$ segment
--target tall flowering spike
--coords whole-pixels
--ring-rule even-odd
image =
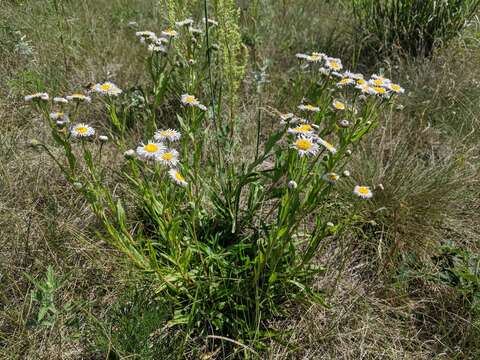
[[[92,137],[95,133],[95,131],[90,125],[82,123],[80,123],[71,127],[70,130],[71,135],[76,138],[85,138]]]

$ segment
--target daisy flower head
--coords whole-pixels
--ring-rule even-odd
[[[179,154],[176,150],[172,149],[165,149],[159,153],[156,157],[156,160],[160,162],[162,164],[169,167],[175,167],[177,164],[179,160]]]
[[[388,83],[387,89],[393,92],[394,93],[399,94],[403,94],[405,91],[406,90],[399,85],[397,84],[390,83],[389,85]]]
[[[93,90],[94,91],[103,95],[117,96],[121,94],[123,92],[122,91],[118,86],[111,82],[106,82],[102,83],[98,83],[94,85]]]
[[[138,37],[139,37],[141,42],[144,43],[148,41],[148,42],[152,42],[156,41],[157,37],[155,33],[151,31],[139,31],[134,34]]]
[[[53,102],[60,104],[65,104],[69,102],[66,98],[62,97],[54,97],[53,100]]]
[[[179,21],[175,23],[177,27],[189,26],[193,24],[194,22],[194,20],[190,18],[187,18],[187,19],[180,21]]]
[[[68,121],[68,115],[63,112],[53,112],[49,114],[50,119],[54,120],[55,121],[59,120],[62,121]]]
[[[333,172],[331,172],[324,174],[322,177],[322,179],[329,183],[333,185],[334,184],[339,180],[340,176],[337,174]]]
[[[316,52],[314,52],[310,55],[309,55],[305,58],[308,62],[317,63],[323,60],[325,56],[324,54]]]
[[[145,144],[141,144],[143,145],[138,146],[136,151],[139,157],[145,160],[156,159],[158,155],[159,155],[165,150],[165,146],[161,143],[153,142],[148,142]]]
[[[66,97],[67,100],[71,101],[82,102],[86,102],[90,103],[92,98],[83,94],[78,93],[74,93],[74,94],[67,96]]]
[[[295,141],[292,146],[293,149],[297,150],[298,153],[301,157],[306,156],[316,155],[318,152],[319,148],[318,146],[311,137],[305,136],[299,136]]]
[[[375,94],[385,98],[387,98],[391,95],[390,94],[387,89],[386,89],[383,87],[373,86],[372,89],[375,93]]]
[[[387,87],[391,82],[390,80],[382,78],[379,78],[375,79],[373,78],[368,81],[368,82],[371,86],[378,87]]]
[[[346,110],[347,106],[346,104],[340,101],[336,100],[334,100],[332,104],[333,108],[336,110]]]
[[[49,99],[49,95],[46,93],[39,93],[41,92],[25,96],[24,99],[26,102],[35,101],[48,101]]]
[[[292,134],[301,135],[310,135],[314,132],[314,128],[309,124],[303,124],[294,128],[290,128],[288,129],[288,133]]]
[[[297,59],[304,60],[308,59],[309,55],[307,54],[302,53],[298,53],[295,55]]]
[[[167,29],[163,31],[162,30],[161,34],[166,37],[170,38],[174,38],[178,36],[178,32],[172,29]]]
[[[337,58],[329,57],[325,57],[325,65],[328,69],[339,72],[338,71],[342,70],[343,66],[341,60]]]
[[[95,131],[90,125],[82,123],[80,123],[71,127],[70,130],[71,135],[76,138],[87,138],[93,136],[95,133]]]
[[[155,43],[153,43],[148,45],[148,51],[152,52],[153,53],[164,53],[166,52],[166,48],[162,45],[158,45]]]
[[[174,182],[179,185],[185,187],[189,184],[188,183],[183,175],[176,169],[170,169],[169,171],[169,175]]]
[[[371,77],[372,80],[377,80],[378,82],[376,83],[378,87],[379,86],[383,86],[387,84],[391,83],[391,80],[381,75],[373,74]],[[382,84],[383,85],[378,85],[378,84]]]
[[[337,152],[336,148],[330,143],[327,141],[320,138],[318,138],[317,142],[320,144],[327,150],[331,153],[334,154]]]
[[[280,118],[282,126],[283,125],[287,123],[290,120],[296,116],[292,113],[280,113]]]
[[[364,79],[364,75],[360,73],[354,73],[349,71],[345,71],[344,73],[344,77],[347,77],[355,80],[359,80]]]
[[[361,198],[366,199],[372,198],[373,196],[373,194],[369,186],[362,186],[356,185],[354,188],[353,193]]]
[[[303,111],[315,112],[319,112],[320,110],[320,108],[310,104],[302,104],[298,106],[299,109]]]
[[[367,83],[362,83],[364,84],[360,84],[355,87],[356,89],[360,90],[362,94],[366,94],[373,95],[377,94],[377,93],[372,86],[371,86]]]
[[[161,130],[157,131],[154,135],[154,139],[161,142],[167,140],[171,142],[174,142],[179,140],[181,136],[180,132],[177,131],[173,129],[164,129],[166,130]]]
[[[338,87],[343,87],[355,84],[356,83],[354,79],[348,77],[344,77],[343,79],[339,81],[336,85]]]
[[[186,106],[197,106],[199,105],[199,101],[198,100],[195,96],[187,94],[183,94],[181,97],[181,102]]]
[[[357,79],[357,82],[356,80],[357,85],[367,85],[367,81],[365,79],[361,78],[362,79]]]

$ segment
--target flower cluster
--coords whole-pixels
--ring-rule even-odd
[[[136,150],[136,154],[140,159],[144,160],[157,162],[169,168],[169,175],[174,182],[179,185],[184,186],[188,185],[183,175],[175,168],[179,163],[179,154],[177,150],[173,149],[171,145],[180,139],[181,135],[179,132],[173,129],[158,130],[154,135],[154,139],[146,143],[139,145]]]

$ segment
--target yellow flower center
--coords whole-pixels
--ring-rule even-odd
[[[390,89],[392,89],[394,91],[400,91],[400,86],[395,84],[391,84],[393,85],[390,85]]]
[[[336,181],[338,177],[336,177],[338,176],[334,174],[330,174],[329,177],[330,180],[335,181]]]
[[[363,195],[368,195],[370,192],[369,188],[364,186],[360,187],[357,188],[358,193],[359,193]]]
[[[178,172],[175,173],[175,178],[179,181],[184,182],[185,180],[185,178]]]
[[[379,87],[374,87],[374,89],[377,93],[381,94],[385,94],[386,92],[387,91],[383,88]]]
[[[308,124],[304,124],[304,125],[299,126],[294,129],[295,131],[300,132],[308,132],[313,131],[313,130],[312,126]]]
[[[363,79],[359,79],[358,81],[357,79],[357,84],[360,85],[365,85],[366,83],[367,82]]]
[[[88,128],[83,126],[79,127],[78,128],[77,126],[76,131],[81,134],[86,134],[88,132]]]
[[[306,139],[300,139],[296,141],[296,147],[300,150],[307,151],[311,149],[313,145],[312,142]]]
[[[107,91],[111,89],[112,88],[112,84],[102,84],[100,87],[101,90],[103,91]]]
[[[334,105],[335,108],[340,110],[344,110],[345,108],[345,104],[344,104],[340,102],[335,102]]]
[[[329,64],[330,67],[334,70],[340,70],[340,64],[334,61],[330,61]]]
[[[167,152],[163,154],[162,155],[162,159],[167,161],[171,161],[174,157],[174,156],[171,152]]]
[[[85,98],[85,95],[81,94],[75,93],[72,95],[73,97],[82,98],[82,99]]]
[[[316,110],[316,107],[312,105],[308,104],[310,105],[306,105],[305,107],[306,109],[311,111]]]
[[[157,152],[159,148],[158,147],[156,144],[148,144],[144,146],[144,150],[150,153],[152,153]]]
[[[196,102],[196,98],[193,96],[189,96],[185,97],[184,101],[187,103],[191,104]]]
[[[350,78],[345,78],[341,80],[340,83],[342,84],[346,84],[350,82]]]
[[[373,82],[375,85],[380,86],[384,84],[384,81],[381,79],[375,79]]]
[[[309,60],[314,61],[319,61],[321,60],[321,56],[317,54],[311,54],[313,55],[309,56]]]

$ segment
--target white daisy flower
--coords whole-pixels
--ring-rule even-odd
[[[90,125],[82,123],[80,123],[75,125],[70,128],[70,132],[74,138],[85,138],[93,136],[95,133],[95,131]]]
[[[183,94],[181,97],[181,103],[182,101],[183,105],[193,107],[193,106],[205,111],[207,110],[207,107],[201,104],[195,96],[187,94]]]
[[[162,153],[165,149],[165,147],[162,143],[152,142],[148,142],[137,147],[136,151],[139,157],[146,160],[151,159],[156,159],[158,155]]]
[[[193,24],[194,22],[194,20],[190,18],[187,18],[187,19],[180,21],[179,21],[175,23],[177,27],[189,26]]]
[[[326,149],[331,153],[334,154],[337,152],[336,148],[330,143],[327,141],[320,138],[317,138],[317,142],[319,143]]]
[[[68,103],[68,100],[66,98],[62,97],[54,97],[53,100],[53,102],[57,103],[64,104]]]
[[[65,121],[65,122],[69,120],[68,115],[63,112],[53,112],[49,114],[50,119],[55,120]]]
[[[189,32],[195,35],[199,35],[203,34],[203,31],[200,29],[192,27],[189,27]]]
[[[163,164],[163,165],[171,167],[175,167],[177,164],[179,160],[179,154],[176,150],[172,149],[166,149],[156,156],[156,160]]]
[[[356,86],[355,88],[359,90],[364,94],[374,95],[377,94],[373,87],[366,83],[364,83]]]
[[[138,31],[140,32],[136,32],[136,36],[139,37],[141,42],[144,43],[148,41],[149,42],[155,42],[157,39],[157,37],[155,33],[151,31]]]
[[[344,76],[352,79],[357,80],[364,79],[364,75],[360,73],[354,73],[349,71],[345,71]]]
[[[373,79],[373,78],[368,81],[368,82],[371,86],[378,87],[387,87],[391,82],[391,81],[387,79],[381,78]]]
[[[333,108],[336,110],[346,110],[347,107],[346,104],[340,101],[336,100],[334,100],[332,104]]]
[[[176,169],[170,169],[169,171],[169,175],[174,182],[179,185],[184,187],[188,185],[188,183],[185,179],[183,175]]]
[[[288,187],[288,188],[292,189],[296,189],[298,186],[297,182],[293,181],[295,180],[290,180],[287,185]]]
[[[304,125],[300,125],[294,128],[290,128],[288,129],[288,133],[292,134],[301,135],[309,135],[313,133],[314,132],[314,128],[311,125],[307,124],[302,124]]]
[[[66,95],[66,99],[70,101],[85,102],[91,102],[91,97],[87,96],[83,94],[78,93],[74,93],[74,94],[67,96]]]
[[[164,53],[166,52],[166,48],[164,46],[160,45],[153,44],[149,44],[148,47],[148,51],[155,53]]]
[[[336,85],[338,87],[344,87],[350,85],[356,84],[355,80],[351,78],[347,77],[344,77],[343,79],[339,81]]]
[[[94,91],[104,95],[116,96],[121,95],[122,91],[118,86],[111,82],[105,82],[103,83],[98,83],[94,85],[93,90]]]
[[[342,70],[343,66],[341,60],[341,59],[330,57],[326,57],[325,60],[325,66],[330,69],[334,71],[338,71]]]
[[[339,179],[341,177],[337,174],[332,172],[328,173],[327,173],[322,176],[322,179],[331,184],[335,184]]]
[[[372,89],[375,93],[375,94],[385,98],[389,98],[390,96],[390,94],[388,90],[383,87],[373,86]]]
[[[405,91],[405,89],[400,86],[401,85],[391,83],[387,85],[387,88],[391,91],[398,94],[403,94]]]
[[[298,106],[299,109],[303,111],[318,112],[320,111],[320,108],[312,105],[310,104],[302,104]]]
[[[313,54],[307,56],[306,59],[309,62],[317,63],[323,60],[325,56],[324,54],[316,52],[311,53]]]
[[[356,185],[354,188],[353,193],[358,196],[364,199],[368,199],[373,197],[373,194],[369,186],[362,186]]]
[[[154,135],[154,139],[161,142],[167,140],[171,142],[174,142],[179,140],[181,136],[181,134],[177,131],[173,129],[164,129],[166,130],[161,130],[157,131]]]
[[[379,83],[375,83],[376,86],[383,86],[387,84],[391,83],[391,80],[381,75],[373,74],[371,77],[371,79],[379,81],[377,82]]]
[[[24,100],[28,102],[30,101],[37,100],[48,101],[49,99],[49,95],[46,93],[36,93],[34,94],[28,95],[24,97]]]
[[[296,139],[294,143],[292,144],[292,148],[296,150],[300,156],[307,156],[316,155],[318,152],[319,148],[317,144],[315,143],[311,137],[301,136],[300,137]]]
[[[295,57],[299,59],[306,60],[309,56],[309,55],[301,53],[298,53],[294,56],[297,56]]]
[[[162,30],[161,34],[169,38],[174,38],[178,36],[178,32],[172,29],[167,29],[163,31]]]

